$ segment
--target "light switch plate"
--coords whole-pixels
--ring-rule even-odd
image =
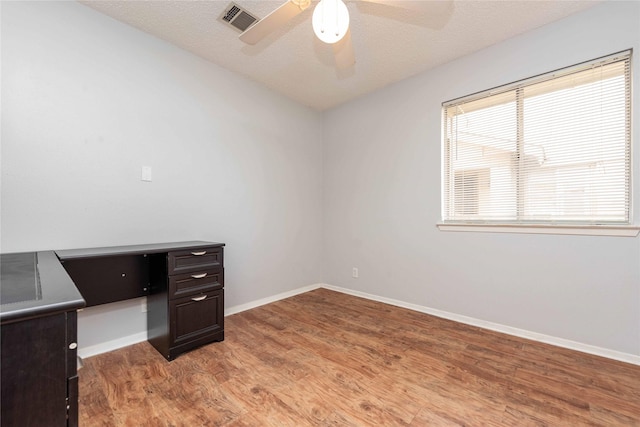
[[[151,166],[142,166],[141,175],[141,180],[144,181],[151,182],[152,180],[152,170]]]

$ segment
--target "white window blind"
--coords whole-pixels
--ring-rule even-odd
[[[632,52],[628,51],[453,101],[443,103],[443,219],[445,223],[566,224],[630,224],[631,146],[631,105],[630,60]]]

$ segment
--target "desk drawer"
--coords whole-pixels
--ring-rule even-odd
[[[205,293],[208,291],[222,288],[224,283],[223,273],[223,269],[210,270],[198,271],[191,273],[169,276],[169,298],[172,299],[178,297],[185,296],[194,293],[201,292]]]
[[[224,313],[223,296],[223,289],[191,296],[169,301],[169,307],[171,314],[171,321],[170,330],[172,347],[210,335],[211,335],[223,330]]]
[[[206,248],[200,248],[181,251],[168,252],[168,275],[191,272],[196,272],[216,268],[221,268],[223,264],[223,252],[221,247],[210,247]]]

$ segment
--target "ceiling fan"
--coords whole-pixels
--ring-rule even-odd
[[[344,69],[352,66],[355,62],[355,57],[351,41],[351,36],[349,26],[349,12],[343,0],[320,0],[315,7],[312,18],[312,26],[315,34],[322,41],[333,46],[334,54],[337,68]],[[243,42],[254,45],[278,28],[284,25],[293,18],[310,7],[311,0],[289,0],[245,30],[239,37]],[[361,0],[425,13],[430,1],[421,0]]]

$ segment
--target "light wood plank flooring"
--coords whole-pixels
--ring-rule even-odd
[[[225,341],[206,346],[167,362],[146,342],[87,359],[80,372],[80,426],[461,426],[640,426],[640,367],[496,333],[407,310],[323,289],[319,289],[225,318]]]

